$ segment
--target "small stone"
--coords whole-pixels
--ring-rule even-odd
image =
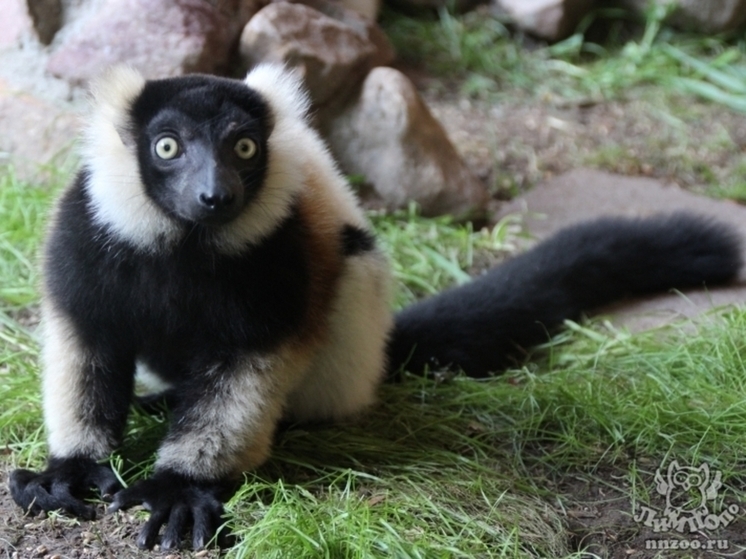
[[[498,6],[503,9],[518,27],[532,34],[552,42],[558,41],[571,35],[577,26],[593,7],[595,0],[497,0]]]
[[[372,22],[377,21],[381,5],[380,0],[272,0],[272,2],[287,2],[304,4],[320,11],[326,12],[318,6],[322,3],[332,5],[337,8],[354,12]]]
[[[388,0],[387,3],[396,9],[408,12],[414,12],[414,13],[431,11],[436,9],[445,8],[459,12],[464,12],[473,8],[484,1],[482,0]]]
[[[0,48],[7,47],[20,43],[21,39],[25,36],[33,32],[33,23],[26,4],[25,0],[0,0],[0,33]]]
[[[54,161],[62,167],[72,149],[78,130],[78,116],[68,107],[51,103],[37,98],[30,94],[17,91],[0,79],[0,129],[4,131],[0,136],[0,163],[12,162],[19,176],[26,178],[32,178],[39,175],[42,165]],[[33,528],[35,524],[29,524],[27,528]]]
[[[461,218],[476,216],[484,210],[488,197],[485,186],[471,174],[451,143],[442,127],[432,115],[410,81],[396,69],[380,67],[371,71],[363,84],[359,100],[345,109],[330,123],[327,138],[334,155],[348,174],[362,175],[388,208],[404,208],[412,201],[417,202],[423,214],[428,216],[448,214]]]

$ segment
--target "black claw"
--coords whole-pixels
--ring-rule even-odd
[[[215,533],[216,524],[213,523],[213,510],[202,508],[197,508],[192,511],[194,521],[193,532],[193,540],[195,548],[204,547],[209,541]]]
[[[130,487],[116,494],[110,505],[108,507],[107,512],[112,513],[116,512],[120,510],[125,510],[142,502],[143,501],[133,494]]]
[[[137,538],[137,545],[142,549],[152,549],[157,540],[160,529],[167,519],[169,510],[160,509],[152,512],[150,517],[143,526]]]
[[[172,537],[164,535],[161,539],[161,550],[178,550],[181,546],[181,537]]]
[[[99,490],[104,499],[109,500],[118,492],[122,489],[122,486],[112,470],[109,468],[103,468],[95,473],[94,484]]]
[[[182,503],[174,505],[171,511],[166,529],[162,538],[161,547],[164,549],[175,549],[179,547],[184,534],[186,531],[187,524],[189,517],[189,510],[187,506]]]
[[[139,549],[148,550],[152,549],[154,547],[157,533],[152,533],[147,527],[147,525],[144,525],[139,534],[136,540],[136,544]]]
[[[232,547],[236,545],[237,541],[236,536],[229,531],[227,527],[224,526],[218,529],[217,538],[217,543],[218,547],[224,549]]]
[[[107,506],[106,510],[106,514],[112,514],[117,512],[123,508],[118,504],[116,500],[116,496],[115,496],[111,503]]]

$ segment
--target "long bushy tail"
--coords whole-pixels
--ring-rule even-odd
[[[425,366],[461,368],[470,376],[483,376],[510,366],[519,349],[547,341],[549,333],[566,319],[577,318],[582,312],[628,297],[679,288],[711,286],[733,280],[741,267],[740,241],[735,231],[724,225],[695,215],[679,213],[643,219],[605,218],[567,228],[525,253],[512,258],[469,283],[416,303],[398,314],[389,344],[389,368],[393,375],[403,366],[410,371],[421,371]]]

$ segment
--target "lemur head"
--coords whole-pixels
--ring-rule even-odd
[[[121,130],[122,135],[130,134],[135,144],[142,182],[147,194],[168,215],[189,224],[222,225],[236,218],[245,207],[254,200],[263,184],[267,170],[267,140],[271,127],[271,119],[267,105],[259,95],[240,82],[204,76],[188,76],[147,82],[129,110],[130,123],[129,130]]]
[[[94,102],[83,153],[83,162],[89,174],[86,187],[91,199],[94,218],[111,232],[141,248],[151,250],[170,245],[198,227],[205,239],[228,251],[235,251],[267,234],[289,213],[292,200],[302,183],[299,156],[307,127],[305,120],[307,101],[298,78],[281,67],[264,65],[251,72],[245,81],[198,75],[146,81],[134,70],[123,68],[113,69],[93,86]]]

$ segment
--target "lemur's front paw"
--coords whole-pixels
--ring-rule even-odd
[[[85,503],[82,498],[93,487],[98,488],[103,498],[108,499],[122,488],[111,469],[106,465],[99,464],[89,458],[50,458],[46,469],[38,473],[23,469],[17,469],[11,473],[9,484],[11,494],[15,502],[25,510],[27,514],[35,515],[42,511],[60,510],[82,519],[91,520],[96,517],[95,507]]]
[[[225,482],[214,482],[196,481],[172,471],[163,470],[155,473],[151,478],[137,482],[132,486],[117,493],[108,511],[112,512],[141,504],[152,513],[142,528],[137,539],[137,545],[144,549],[151,549],[156,544],[161,526],[166,526],[160,541],[161,549],[171,549],[179,547],[191,523],[193,548],[204,548],[216,534],[219,547],[228,547],[231,543],[231,538],[224,529],[218,534],[224,512],[223,503],[221,497],[228,487]]]

